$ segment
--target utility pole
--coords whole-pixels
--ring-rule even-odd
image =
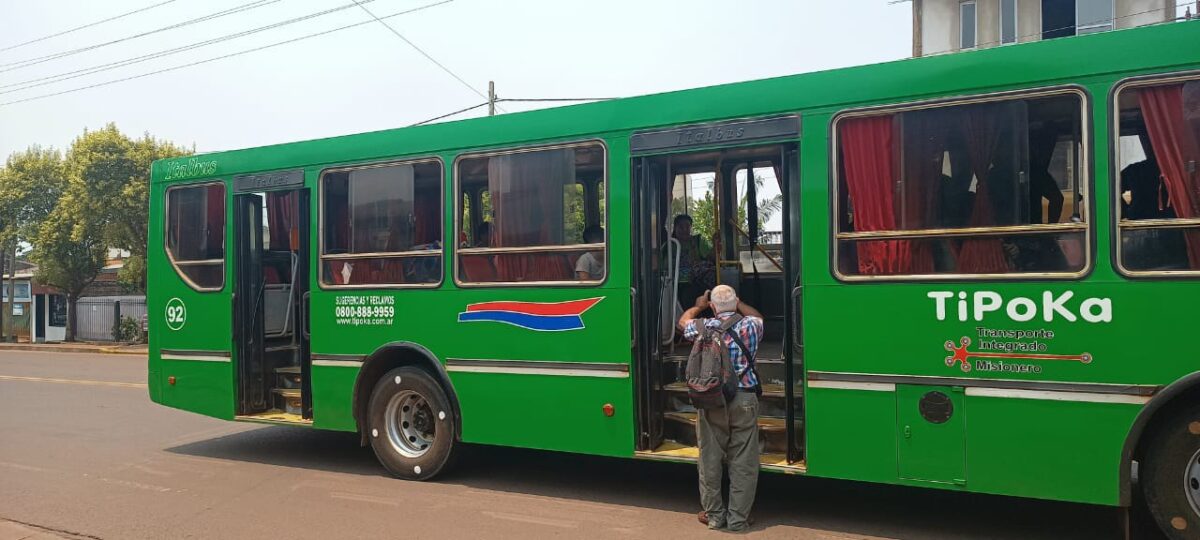
[[[495,116],[495,109],[496,101],[495,86],[494,81],[489,81],[488,102],[488,116]]]
[[[17,342],[17,338],[15,326],[15,322],[16,284],[15,274],[17,270],[19,248],[15,240],[13,246],[11,267],[9,273],[9,290],[10,300],[8,310],[10,317],[10,336],[8,336],[8,341],[13,343]],[[33,329],[31,324],[30,331]]]
[[[0,302],[0,343],[8,340],[5,332],[4,317],[5,312],[11,311],[12,299],[11,297],[15,297],[15,290],[10,296],[8,303]],[[6,259],[6,249],[0,248],[0,298],[4,297],[6,291],[3,277],[5,273]]]

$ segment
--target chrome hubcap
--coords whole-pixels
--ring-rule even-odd
[[[1193,511],[1200,517],[1200,450],[1198,450],[1191,458],[1185,471],[1184,484],[1184,488],[1189,502]]]
[[[424,455],[433,443],[436,429],[435,417],[426,399],[415,391],[405,390],[391,397],[385,412],[385,423],[388,439],[396,451],[405,457],[414,458]]]

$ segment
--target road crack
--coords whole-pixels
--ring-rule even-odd
[[[43,531],[62,536],[71,540],[103,540],[102,538],[89,534],[35,524],[6,517],[0,515],[0,521],[6,521],[18,524],[27,527]]]

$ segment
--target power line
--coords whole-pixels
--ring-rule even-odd
[[[51,93],[0,103],[0,107],[12,105],[81,91],[147,77],[238,56],[329,34],[351,28],[373,23],[373,20],[367,20],[274,43],[219,56],[140,74],[102,82]],[[436,2],[384,16],[379,19],[387,19],[423,10],[454,1],[455,0],[442,0]]]
[[[162,2],[107,18],[97,21],[72,28],[52,34],[0,48],[0,52],[10,50],[64,35],[80,30],[91,27],[122,18],[175,2],[176,0],[167,0]]]
[[[367,1],[363,0],[353,0],[361,9],[414,49],[470,90],[484,99],[490,99],[486,95],[468,83],[462,78],[428,54],[409,39],[405,37],[394,28],[376,15],[363,5]]]
[[[462,109],[412,124],[408,127],[418,126],[430,123],[476,109],[486,106],[489,102],[485,102]]]
[[[506,102],[569,102],[592,101],[607,101],[619,98],[606,97],[604,98],[509,98],[497,99],[497,101]]]
[[[282,0],[257,0],[251,2],[213,13],[152,30],[101,43],[33,58],[1,64],[0,73],[21,69],[88,51],[162,32],[179,28],[229,15],[238,13],[276,3]]]
[[[0,91],[1,95],[47,85],[132,65],[150,60],[164,57],[214,44],[305,21],[355,7],[355,2],[337,7],[286,20],[252,29],[173,48],[163,50],[148,54],[43,77],[1,85],[0,89],[19,87],[9,90]],[[362,0],[368,2],[373,0]]]
[[[605,101],[619,98],[505,98],[503,99],[497,99],[498,102],[567,102],[590,101]],[[486,106],[488,102],[479,104],[412,124],[408,127],[418,126],[426,124],[467,112],[476,109]]]

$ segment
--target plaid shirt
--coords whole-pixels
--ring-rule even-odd
[[[744,389],[751,389],[757,386],[759,382],[755,375],[754,370],[749,369],[748,362],[739,346],[730,336],[726,335],[724,339],[726,346],[729,347],[730,361],[736,373],[743,373],[738,386]],[[763,333],[763,322],[761,318],[755,317],[744,317],[730,329],[737,334],[750,353],[756,355],[759,343]],[[696,324],[702,320],[707,328],[719,328],[723,321],[734,314],[733,312],[724,312],[711,319],[694,319],[688,322],[684,329],[684,338],[694,341],[700,334]]]

